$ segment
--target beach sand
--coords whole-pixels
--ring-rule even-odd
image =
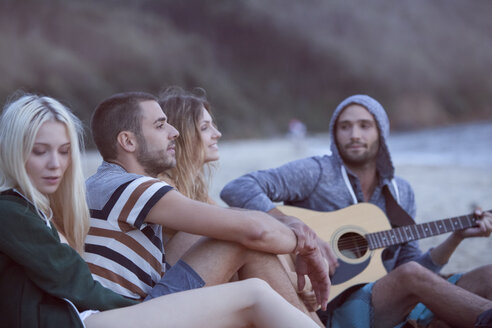
[[[471,213],[474,205],[478,203],[483,209],[492,210],[492,169],[443,166],[438,167],[417,165],[396,165],[396,174],[410,182],[415,191],[417,206],[417,223],[457,216]],[[223,186],[231,180],[250,171],[275,167],[292,160],[312,155],[318,155],[322,145],[326,149],[325,140],[318,138],[309,139],[296,143],[286,138],[277,139],[240,141],[224,141],[220,143],[221,159],[213,174],[213,181],[210,192],[213,198],[220,204],[225,206],[218,196]],[[443,273],[463,272],[485,264],[492,264],[492,236],[485,238],[474,238],[465,240],[454,253],[449,262],[443,269]],[[84,158],[84,172],[86,176],[94,173],[101,160],[97,152],[89,151]],[[448,234],[420,240],[421,249],[426,250],[436,245],[448,236]]]

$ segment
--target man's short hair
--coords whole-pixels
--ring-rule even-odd
[[[129,131],[135,133],[137,136],[141,136],[141,110],[140,103],[144,101],[158,101],[157,97],[151,94],[143,92],[126,92],[116,94],[106,99],[97,106],[91,118],[91,130],[93,139],[98,149],[104,160],[109,160],[117,158],[117,136],[122,131]]]

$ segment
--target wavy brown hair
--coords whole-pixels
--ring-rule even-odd
[[[204,164],[205,152],[199,131],[199,123],[202,116],[202,107],[206,109],[212,117],[209,101],[207,101],[205,91],[200,88],[194,89],[193,92],[188,92],[179,87],[174,86],[166,89],[159,94],[159,104],[167,116],[169,124],[173,125],[179,131],[180,135],[176,142],[176,167],[168,170],[159,175],[159,178],[172,184],[184,195],[195,200],[211,203],[208,193],[211,173],[214,165],[208,163]]]

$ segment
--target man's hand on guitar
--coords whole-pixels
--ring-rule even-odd
[[[330,246],[317,235],[309,226],[299,219],[293,216],[286,215],[276,208],[269,211],[269,214],[273,216],[291,228],[297,237],[297,245],[295,251],[296,254],[300,252],[307,252],[312,250],[316,247],[320,249],[322,255],[328,264],[329,268],[329,274],[333,275],[338,265],[338,260]]]
[[[324,311],[325,309],[326,311],[331,283],[328,272],[328,267],[327,263],[322,256],[318,247],[310,251],[299,252],[296,257],[295,266],[298,279],[297,285],[299,290],[303,290],[305,285],[305,274],[309,277],[318,303]]]
[[[320,249],[322,257],[327,261],[329,272],[330,277],[335,273],[336,269],[339,265],[338,260],[335,254],[328,243],[319,238],[315,232],[308,226],[297,218],[293,217],[290,217],[291,222],[288,225],[294,232],[297,236],[298,242],[295,252],[297,253],[304,252],[308,252],[316,247]]]
[[[478,219],[477,222],[477,226],[454,232],[461,238],[478,237],[489,237],[492,232],[492,213],[483,211],[480,209],[475,210],[475,214]]]
[[[318,245],[324,258],[325,258],[328,264],[330,277],[331,276],[333,276],[338,266],[339,266],[338,259],[329,244],[323,240],[321,238],[317,237]]]
[[[297,245],[295,251],[296,254],[300,252],[308,252],[313,250],[318,247],[318,238],[315,232],[308,226],[304,223],[298,219],[294,217],[288,217],[290,222],[286,224],[292,229],[295,234],[297,238]]]
[[[315,232],[307,225],[296,217],[286,215],[276,208],[274,208],[267,213],[273,216],[278,220],[290,227],[295,234],[297,238],[297,245],[295,251],[296,254],[300,252],[307,252],[312,250],[317,247],[317,236]]]

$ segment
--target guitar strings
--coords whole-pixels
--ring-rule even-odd
[[[349,249],[353,249],[349,246],[356,244],[354,245],[358,245],[362,244],[362,246],[357,246],[356,249],[365,248],[366,248],[372,243],[362,236],[359,235],[355,237],[347,237],[345,236],[341,238],[337,244],[340,248]],[[384,236],[385,239],[381,241],[384,242],[388,242],[392,243],[392,240],[385,237]],[[397,242],[399,238],[396,235],[396,237]]]
[[[368,247],[368,243],[366,239],[362,236],[358,234],[354,233],[348,233],[341,237],[338,242],[337,245],[340,252],[350,252],[351,257],[360,257],[364,255],[367,251]]]
[[[444,222],[442,222],[447,220],[440,220],[433,224],[440,224],[435,231],[428,225],[432,222],[427,222],[410,227],[410,231],[408,231],[408,227],[399,227],[391,230],[383,231],[367,234],[366,237],[371,235],[375,238],[380,237],[375,248],[379,248],[391,245],[396,241],[398,243],[423,238],[419,236],[422,234],[427,237],[442,233],[438,231],[444,227],[446,233],[448,228]],[[356,233],[350,233],[350,237],[345,235],[341,237],[337,244],[339,250],[344,251],[349,251],[353,253],[365,253],[373,243],[368,241],[368,239]],[[460,219],[464,218],[469,219],[468,215],[461,217],[457,217]],[[423,231],[418,231],[419,227]],[[418,234],[416,239],[414,234]],[[450,231],[453,231],[453,225]]]

